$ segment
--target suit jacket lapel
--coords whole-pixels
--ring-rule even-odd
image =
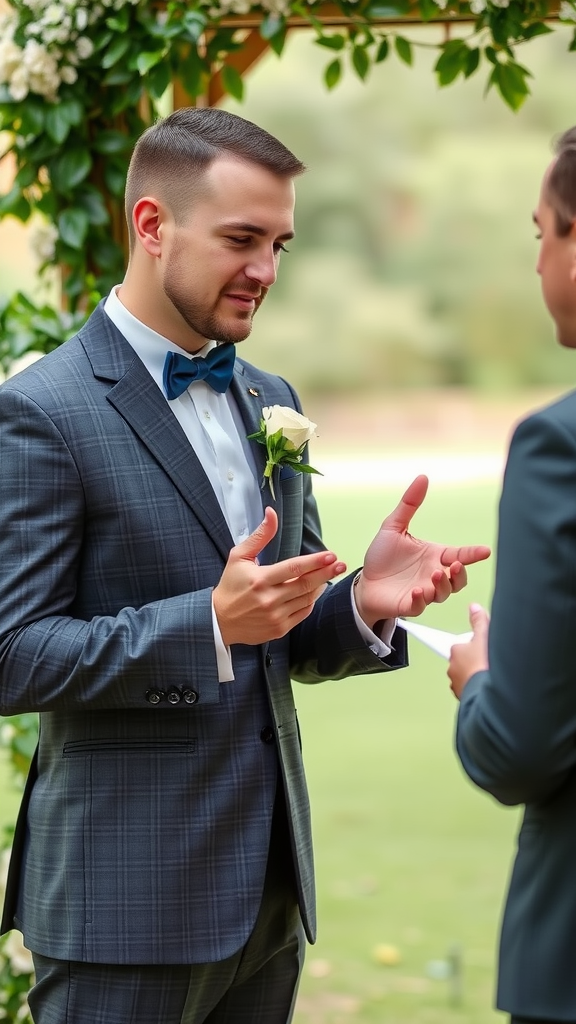
[[[234,543],[212,487],[193,449],[159,389],[139,358],[120,332],[99,307],[92,316],[80,333],[80,338],[97,378],[109,381],[113,384],[107,396],[108,400],[124,418],[172,480],[182,497],[190,506],[225,559]]]
[[[273,403],[266,395],[266,387],[261,378],[254,375],[252,368],[245,365],[237,359],[231,389],[245,425],[247,435],[257,432],[260,428],[262,408]],[[278,516],[278,530],[276,535],[263,551],[258,559],[263,564],[273,564],[277,559],[280,547],[282,518],[282,492],[276,480],[275,497],[272,494],[267,480],[261,490],[263,514],[266,506],[273,506]],[[252,451],[256,466],[259,482],[263,481],[266,462],[266,447],[254,440]]]

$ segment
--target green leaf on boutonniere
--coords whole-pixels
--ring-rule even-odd
[[[287,465],[299,472],[322,475],[319,471],[302,461],[303,453],[309,440],[314,434],[316,425],[291,407],[273,406],[263,408],[259,431],[247,436],[247,440],[254,440],[266,447],[267,457],[262,483],[262,488],[268,480],[272,496],[275,501],[275,494],[272,476],[275,465]]]

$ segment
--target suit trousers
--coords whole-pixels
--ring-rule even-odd
[[[294,876],[284,801],[276,799],[267,870],[261,906],[254,928],[246,944],[230,958],[214,963],[187,965],[108,965],[54,960],[33,952],[36,982],[28,995],[33,1024],[258,1024],[290,1024],[304,957],[305,939],[296,900]]]

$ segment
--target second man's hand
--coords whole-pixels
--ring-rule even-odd
[[[413,537],[407,532],[411,519],[424,500],[428,486],[428,478],[420,475],[409,486],[396,508],[384,521],[378,533],[367,550],[362,571],[355,590],[356,605],[363,621],[371,628],[380,620],[406,616],[419,616],[430,603],[443,601],[466,586],[467,578],[465,566],[490,557],[490,549],[482,545],[457,547],[424,541]]]
[[[268,506],[263,522],[246,540],[232,548],[220,581],[213,591],[213,605],[224,644],[228,646],[238,643],[256,645],[282,637],[310,614],[315,602],[329,581],[345,572],[346,567],[333,552],[324,551],[303,555],[268,566],[258,565],[258,556],[277,533],[278,523],[275,511]]]

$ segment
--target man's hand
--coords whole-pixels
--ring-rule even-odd
[[[470,609],[470,621],[474,634],[470,641],[464,644],[456,644],[452,646],[450,659],[447,673],[451,682],[451,688],[458,700],[471,676],[477,672],[488,669],[488,640],[489,618],[487,611],[477,604],[471,604]]]
[[[416,539],[407,532],[411,519],[424,500],[428,486],[428,478],[419,475],[409,486],[395,510],[386,518],[366,553],[364,564],[355,592],[356,603],[360,616],[371,629],[378,620],[403,616],[418,616],[431,602],[441,602],[464,587],[467,581],[465,566],[487,558],[490,554],[490,548],[480,545],[460,547],[448,546]]]
[[[232,549],[220,581],[213,592],[213,605],[224,644],[228,646],[237,643],[255,645],[282,637],[310,614],[315,602],[329,581],[345,572],[346,566],[331,552],[322,551],[283,561],[271,566],[259,566],[257,557],[275,535],[278,527],[278,520],[274,509],[267,507],[263,522],[246,540]]]

